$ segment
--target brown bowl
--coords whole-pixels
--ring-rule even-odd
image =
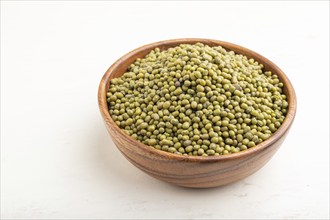
[[[99,107],[107,129],[117,147],[124,156],[134,165],[151,176],[164,181],[181,186],[197,188],[204,188],[220,186],[234,182],[244,178],[252,174],[258,170],[268,162],[278,149],[287,135],[295,116],[296,108],[296,98],[294,90],[289,80],[282,71],[272,62],[255,52],[240,46],[226,42],[216,40],[192,38],[180,39],[168,40],[145,45],[130,52],[119,59],[106,71],[100,83],[98,93],[98,99]],[[264,69],[268,70],[277,75],[284,85],[284,92],[286,95],[289,103],[287,115],[283,123],[277,131],[268,139],[252,148],[236,153],[227,155],[203,157],[195,156],[186,156],[178,155],[155,149],[153,147],[145,145],[132,138],[117,126],[109,115],[106,95],[109,85],[111,79],[121,76],[127,69],[130,64],[134,62],[137,58],[141,58],[148,54],[151,50],[158,47],[162,50],[184,43],[193,44],[199,42],[212,46],[221,46],[225,48],[254,59],[264,65]]]

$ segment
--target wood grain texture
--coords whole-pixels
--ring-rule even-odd
[[[99,108],[109,134],[119,150],[132,164],[148,174],[158,179],[184,187],[201,188],[215,187],[231,183],[247,177],[258,170],[267,163],[279,148],[288,133],[295,116],[296,110],[296,96],[292,85],[281,69],[273,63],[259,54],[248,49],[231,43],[215,40],[191,38],[181,39],[168,40],[145,45],[130,52],[119,59],[106,71],[100,83],[98,93],[98,98]],[[267,140],[252,148],[234,154],[208,157],[188,156],[182,156],[154,149],[154,148],[143,144],[133,139],[118,127],[111,118],[108,112],[108,107],[106,99],[106,95],[109,85],[111,79],[121,76],[127,69],[130,64],[134,62],[137,58],[141,58],[148,54],[151,50],[157,47],[163,50],[184,43],[193,44],[199,42],[212,46],[219,45],[227,49],[254,59],[264,65],[264,69],[268,70],[277,75],[284,85],[284,92],[287,96],[289,105],[286,118],[280,128]]]

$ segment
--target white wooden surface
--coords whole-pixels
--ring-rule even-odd
[[[222,219],[299,219],[304,218],[325,219],[329,217],[329,2],[237,2],[135,2],[49,1],[43,2],[1,1],[1,218],[41,219],[110,218]],[[123,54],[146,43],[179,37],[201,37],[229,41],[249,48],[262,54],[274,62],[286,72],[296,89],[298,100],[298,113],[290,134],[274,158],[260,171],[244,180],[221,188],[198,190],[175,187],[149,177],[130,164],[117,150],[107,134],[99,113],[97,103],[97,90],[99,81],[108,67]]]

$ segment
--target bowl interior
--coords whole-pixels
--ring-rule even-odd
[[[153,154],[157,154],[162,156],[187,160],[187,158],[200,161],[206,161],[222,159],[229,159],[235,157],[247,156],[248,155],[261,150],[272,144],[282,137],[290,127],[294,118],[296,110],[296,98],[294,90],[291,83],[282,70],[269,60],[257,53],[246,48],[230,43],[216,40],[192,38],[187,39],[178,39],[162,41],[146,45],[136,49],[123,56],[110,67],[104,75],[99,86],[98,99],[101,113],[106,123],[125,138],[133,142],[138,147],[144,148],[145,150],[149,151]],[[236,53],[244,55],[255,60],[264,65],[264,71],[270,71],[274,74],[278,75],[280,81],[284,84],[283,91],[287,98],[288,104],[288,109],[286,117],[279,129],[269,138],[261,143],[249,149],[232,154],[208,157],[192,156],[183,156],[155,149],[153,147],[145,145],[133,139],[116,125],[109,114],[106,98],[106,94],[109,88],[111,79],[119,77],[125,73],[130,64],[132,64],[137,58],[141,58],[147,55],[152,50],[159,47],[161,51],[184,43],[187,44],[194,44],[199,42],[211,46],[221,46],[226,49],[234,51]]]

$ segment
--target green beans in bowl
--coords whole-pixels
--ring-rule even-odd
[[[296,109],[296,99],[292,85],[282,71],[274,64],[260,55],[248,49],[226,42],[204,39],[178,39],[154,43],[139,48],[127,54],[114,63],[104,75],[99,88],[99,106],[110,135],[118,148],[134,165],[154,177],[174,184],[190,187],[213,187],[236,181],[251,174],[263,166],[277,150],[292,124]]]

